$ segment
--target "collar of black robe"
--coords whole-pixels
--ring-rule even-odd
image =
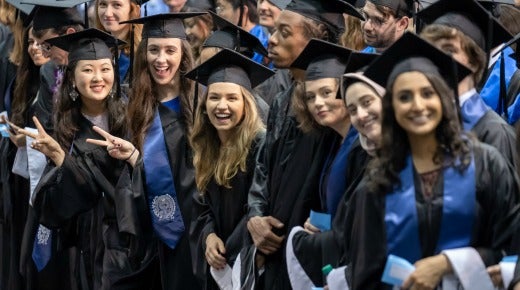
[[[428,24],[438,24],[452,27],[462,32],[476,42],[476,44],[483,48],[486,53],[489,53],[493,47],[496,47],[509,40],[512,36],[484,7],[474,0],[459,0],[455,1],[447,0],[441,0],[420,11],[417,16],[420,20]]]
[[[142,39],[151,38],[175,38],[186,39],[185,29],[183,21],[185,19],[205,14],[207,12],[181,12],[177,13],[171,13],[159,14],[120,22],[120,24],[130,23],[135,24],[143,24],[142,35]]]

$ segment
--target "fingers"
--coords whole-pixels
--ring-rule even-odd
[[[104,146],[107,147],[111,145],[111,143],[106,140],[100,140],[88,138],[87,140],[86,138],[86,142],[92,144],[100,146]]]
[[[37,139],[38,138],[38,134],[36,133],[31,132],[24,129],[21,129],[17,130],[17,132],[18,134],[22,134],[26,136],[30,137],[34,139]]]
[[[219,253],[219,252],[216,247],[208,247],[206,251],[206,259],[209,265],[217,269],[222,269],[225,267],[226,261],[225,257]]]
[[[15,132],[20,129],[21,129],[20,127],[9,121],[6,121],[8,125],[12,128],[13,131],[14,129],[14,133]]]
[[[266,221],[272,226],[277,228],[281,228],[285,225],[277,219],[271,216],[267,216],[269,217],[266,217]]]
[[[310,223],[309,219],[304,223],[304,227],[305,231],[311,234],[317,233],[320,232],[320,229],[319,229]]]
[[[104,130],[97,126],[93,126],[93,130],[103,137],[107,140],[113,140],[114,138],[113,136]]]
[[[32,116],[34,117],[32,118],[38,131],[38,134],[41,135],[46,135],[46,131],[45,130],[41,124],[36,116]]]

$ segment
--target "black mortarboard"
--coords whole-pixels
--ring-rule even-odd
[[[273,75],[274,71],[232,50],[224,49],[186,74],[185,77],[196,81],[206,86],[218,82],[228,82],[238,84],[251,91],[255,87]]]
[[[364,70],[367,66],[377,58],[381,55],[380,54],[374,53],[366,53],[362,52],[352,51],[352,52],[348,60],[347,66],[345,70],[345,74],[346,73],[356,72]]]
[[[291,1],[292,0],[267,0],[271,3],[277,7],[281,10],[284,10]]]
[[[459,82],[471,73],[469,69],[457,62],[451,57],[421,38],[409,32],[407,32],[383,53],[380,57],[373,61],[365,71],[366,76],[385,88],[388,83],[392,83],[398,75],[404,72],[415,71],[434,73],[444,78],[451,87],[456,91]]]
[[[185,5],[188,7],[199,9],[202,11],[206,11],[212,9],[214,9],[214,2],[211,0],[188,0]]]
[[[128,23],[139,24],[143,24],[142,34],[142,38],[177,38],[186,39],[185,28],[182,20],[185,19],[205,14],[207,12],[180,12],[178,13],[171,13],[159,14],[120,22],[120,24]]]
[[[70,63],[80,60],[94,60],[108,58],[112,60],[114,56],[110,48],[112,48],[124,44],[124,42],[115,38],[111,35],[95,28],[91,28],[82,31],[53,38],[47,40],[48,43],[69,52],[68,57]]]
[[[203,47],[216,47],[229,49],[243,53],[243,52],[247,51],[251,53],[256,52],[266,57],[268,53],[267,51],[258,38],[236,25],[217,15],[216,13],[209,11],[210,14],[213,18],[213,24],[218,30],[214,31],[204,42]]]
[[[364,82],[370,86],[382,97],[385,93],[385,89],[378,84],[371,80],[366,77],[361,71],[367,68],[367,66],[380,56],[380,54],[371,53],[355,52],[353,51],[350,56],[345,71],[345,73],[341,79],[341,93],[343,98],[345,98],[344,93],[348,86],[355,82],[360,81]]]
[[[29,16],[35,7],[35,5],[31,4],[22,3],[22,0],[6,0],[6,2],[12,5],[18,9],[20,11]]]
[[[31,4],[35,5],[33,20],[33,30],[38,31],[51,28],[58,29],[65,26],[81,24],[85,26],[85,22],[82,18],[77,10],[72,7],[89,1],[87,0],[63,0],[59,1],[55,0],[23,0],[22,4]]]
[[[374,4],[380,6],[389,7],[392,11],[396,12],[401,11],[405,11],[407,16],[412,16],[413,4],[415,2],[419,0],[367,0]]]
[[[440,24],[452,27],[462,32],[473,40],[487,52],[513,37],[487,10],[474,0],[441,0],[418,12],[417,17],[424,22],[428,24]]]
[[[338,78],[345,73],[348,60],[352,51],[344,47],[325,41],[317,39],[311,39],[304,49],[291,65],[291,67],[305,70],[305,80],[315,80],[323,78]]]
[[[286,10],[292,11],[299,14],[304,16],[326,24],[331,25],[337,29],[338,27],[336,16],[330,14],[340,14],[344,13],[351,15],[360,19],[364,19],[360,12],[352,5],[347,2],[339,0],[329,0],[325,1],[313,0],[294,0],[286,6]]]

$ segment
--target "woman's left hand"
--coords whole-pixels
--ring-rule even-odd
[[[96,145],[102,146],[106,146],[108,152],[111,157],[129,162],[132,167],[134,167],[140,153],[133,144],[126,140],[114,136],[100,128],[96,126],[93,126],[94,131],[101,135],[106,140],[86,139],[86,142]]]
[[[16,125],[13,123],[6,120],[5,122],[8,124],[11,129],[11,130],[8,131],[10,140],[18,147],[25,147],[26,145],[26,137],[24,134],[18,133],[17,133],[21,128]]]
[[[489,275],[495,287],[503,287],[503,282],[501,274],[501,270],[500,265],[494,265],[486,268],[487,272]]]
[[[420,290],[431,290],[435,289],[440,282],[443,276],[447,274],[452,272],[451,266],[446,256],[442,254],[422,259],[416,262],[414,266],[416,267],[415,271],[409,276],[403,284],[401,288],[403,289]]]

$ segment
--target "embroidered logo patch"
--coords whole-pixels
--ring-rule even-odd
[[[39,225],[38,231],[37,234],[37,243],[41,245],[47,245],[51,234],[51,230],[42,225]]]
[[[154,197],[152,204],[152,210],[155,216],[161,221],[173,221],[175,210],[176,212],[176,205],[173,197],[167,194]]]

